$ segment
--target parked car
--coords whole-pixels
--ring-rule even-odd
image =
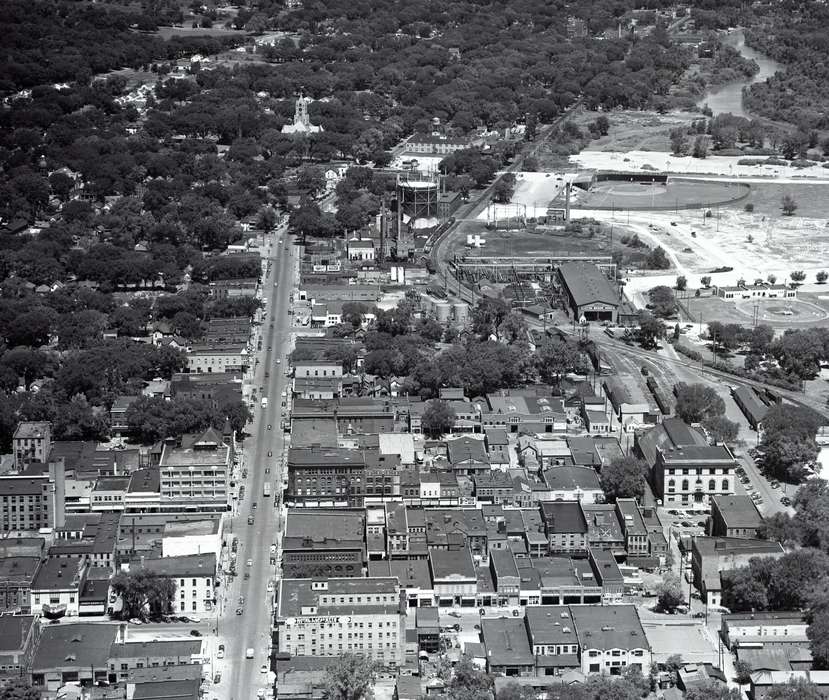
[[[202,636],[201,633],[197,630],[191,630],[189,634],[193,637],[200,637]]]
[[[783,496],[780,500],[781,504],[787,507],[791,505],[792,501],[788,496]]]

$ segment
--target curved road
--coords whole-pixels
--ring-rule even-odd
[[[289,379],[285,375],[291,340],[290,296],[295,284],[299,252],[283,226],[269,238],[273,245],[265,250],[270,269],[263,279],[263,296],[267,302],[261,327],[262,351],[258,352],[253,384],[257,387],[255,415],[244,449],[244,465],[248,473],[247,479],[238,481],[245,484],[244,499],[237,501],[227,531],[239,538],[236,578],[227,577],[226,597],[219,623],[219,635],[226,645],[225,660],[219,663],[224,667],[225,682],[219,687],[223,700],[253,700],[260,688],[269,694],[269,675],[260,671],[263,664],[270,668],[269,658],[272,614],[272,594],[267,591],[268,581],[276,581],[277,569],[271,562],[271,545],[279,543],[280,520],[277,506],[281,501],[282,455],[287,447],[281,425],[283,410],[281,393],[288,388]],[[272,495],[264,498],[263,489],[266,480],[272,483]],[[240,595],[245,599],[242,616],[236,616]],[[269,398],[268,407],[261,408],[261,396]],[[254,659],[246,659],[246,650],[253,648]]]

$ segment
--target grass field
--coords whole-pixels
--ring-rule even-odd
[[[766,216],[779,217],[781,213],[780,205],[783,194],[789,194],[794,198],[798,205],[795,215],[799,217],[809,217],[823,219],[827,217],[827,198],[829,194],[829,189],[828,185],[792,183],[788,184],[756,183],[751,186],[751,193],[748,199],[738,205],[741,209],[748,202],[754,204],[754,213]]]
[[[821,300],[818,295],[803,293],[798,299],[790,300],[775,299],[757,300],[746,299],[735,302],[712,296],[702,296],[695,299],[692,294],[682,300],[683,306],[690,314],[690,320],[698,324],[701,318],[703,323],[718,321],[725,323],[736,323],[749,326],[753,324],[755,312],[755,300],[757,308],[757,322],[781,330],[788,328],[800,328],[816,326],[829,327],[829,289],[827,289],[827,299]]]
[[[471,256],[475,255],[511,257],[515,256],[596,255],[611,255],[611,251],[622,253],[622,267],[637,268],[642,267],[650,248],[644,247],[635,248],[624,244],[619,240],[627,234],[623,227],[617,224],[613,228],[613,238],[611,247],[611,226],[602,226],[600,230],[593,234],[577,234],[560,230],[523,229],[519,230],[483,230],[481,234],[485,241],[484,247],[479,249],[467,248],[463,240],[455,239],[451,242],[448,251],[448,256]]]
[[[663,209],[689,207],[700,208],[713,206],[747,194],[749,190],[748,186],[736,183],[720,182],[708,182],[670,178],[665,184],[659,183],[649,184],[619,181],[607,181],[598,183],[585,193],[578,190],[575,199],[575,205],[584,209],[603,208],[627,209],[636,210]]]

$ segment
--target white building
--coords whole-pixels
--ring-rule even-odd
[[[139,563],[132,563],[130,570],[143,570],[153,572],[159,576],[172,579],[176,585],[174,600],[174,609],[180,612],[195,613],[208,613],[214,609],[217,558],[214,553],[197,555],[166,557],[155,559],[146,559]]]
[[[232,454],[232,449],[215,429],[211,428],[197,436],[183,436],[180,445],[172,445],[165,442],[160,460],[160,490],[162,503],[182,510],[225,510],[228,502],[228,483]]]
[[[342,364],[337,362],[329,361],[301,360],[294,363],[294,374],[295,378],[316,378],[325,377],[342,378],[343,374]]]
[[[581,649],[581,671],[586,674],[621,675],[628,667],[637,667],[646,678],[649,673],[652,660],[651,649],[635,606],[627,605],[584,606],[576,605],[569,608],[574,621]]]
[[[282,127],[282,134],[309,134],[318,133],[323,130],[321,126],[311,124],[308,112],[308,106],[312,101],[309,97],[299,96],[295,105],[295,113],[293,123]]]
[[[86,572],[87,566],[84,559],[80,557],[62,557],[47,559],[43,561],[35,576],[30,589],[30,608],[33,613],[59,613],[63,611],[68,616],[77,616],[79,611],[79,596]]]
[[[387,666],[401,666],[405,655],[405,599],[401,597],[400,585],[396,578],[329,578],[320,580],[304,579],[284,579],[280,581],[276,619],[279,649],[294,656],[336,656],[351,652],[361,654]]]
[[[243,372],[251,362],[247,345],[240,344],[230,346],[218,345],[196,345],[192,346],[186,357],[188,371],[192,373],[224,373]]]

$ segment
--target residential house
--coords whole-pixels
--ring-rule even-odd
[[[12,437],[12,449],[14,457],[15,471],[22,471],[29,462],[46,462],[52,447],[52,438],[51,423],[47,421],[20,421],[17,426]]]

